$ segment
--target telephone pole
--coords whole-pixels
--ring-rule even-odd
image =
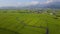
[[[47,25],[46,30],[46,34],[49,34],[48,23],[47,19],[46,22]]]

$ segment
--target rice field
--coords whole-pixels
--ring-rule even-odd
[[[57,19],[56,20],[54,15],[47,14],[43,14],[31,13],[16,13],[18,12],[13,13],[9,12],[5,13],[0,12],[0,34],[60,34],[60,18]]]

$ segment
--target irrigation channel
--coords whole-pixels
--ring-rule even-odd
[[[49,34],[48,23],[46,19],[46,22],[47,26],[45,27],[41,26],[37,26],[29,25],[25,23],[23,22],[25,21],[22,21],[20,22],[19,17],[16,17],[16,20],[24,26],[21,27],[21,30],[26,26],[37,28],[41,28],[46,30],[46,34]]]
[[[10,30],[5,28],[0,28],[0,34],[21,34],[15,31]]]

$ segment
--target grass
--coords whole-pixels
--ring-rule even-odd
[[[0,29],[0,33],[4,34],[15,34],[19,33],[17,34],[46,34],[47,22],[48,24],[49,34],[60,34],[60,18],[58,19],[54,19],[54,15],[45,14],[41,14],[31,13],[0,13],[0,28],[3,28],[1,29]],[[5,30],[4,31],[4,29],[5,29]],[[12,31],[12,32],[11,33],[11,31]],[[4,33],[2,33],[2,32],[3,32]],[[8,32],[9,33],[7,33],[7,32]],[[16,33],[15,32],[16,32],[18,32]],[[14,32],[13,32],[13,31],[14,31]]]
[[[0,34],[20,34],[18,32],[12,31],[4,28],[0,28]]]

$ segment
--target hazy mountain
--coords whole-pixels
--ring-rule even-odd
[[[53,3],[45,4],[40,4],[34,5],[23,7],[24,8],[30,8],[28,9],[37,8],[47,8],[56,9],[60,9],[60,2],[51,2]]]
[[[50,8],[54,8],[52,9],[56,8],[54,9],[60,9],[60,2],[54,2],[50,3],[45,7]]]
[[[36,4],[38,5],[34,5],[23,7],[24,8],[30,9],[37,8],[46,8],[46,4]]]
[[[48,4],[41,4],[33,5],[22,7],[19,6],[19,7],[10,6],[6,7],[0,7],[2,9],[28,9],[39,8],[49,8],[56,9],[60,9],[60,2],[52,2]]]

